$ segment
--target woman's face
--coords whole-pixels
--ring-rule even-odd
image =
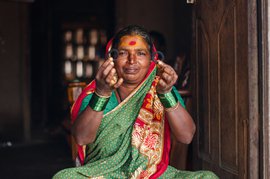
[[[118,48],[118,57],[115,62],[115,67],[117,71],[119,77],[122,77],[124,80],[123,84],[133,84],[138,85],[144,78],[147,73],[150,64],[151,58],[149,47],[147,43],[141,36],[137,35],[126,35],[121,38],[120,41]]]

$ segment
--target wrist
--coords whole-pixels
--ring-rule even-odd
[[[112,94],[112,92],[110,92],[100,93],[100,92],[96,90],[94,93],[99,97],[104,98],[110,98],[110,97]]]
[[[171,88],[165,91],[157,89],[157,94],[163,94],[170,93],[172,90],[172,86]]]
[[[98,96],[102,97],[106,97],[104,98],[109,97],[110,97],[112,93],[112,90],[110,89],[98,88],[100,87],[96,86],[95,92]]]

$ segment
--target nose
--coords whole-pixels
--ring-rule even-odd
[[[129,52],[128,61],[130,64],[134,64],[136,62],[136,58],[137,58],[135,53],[133,52],[131,52],[130,54]]]

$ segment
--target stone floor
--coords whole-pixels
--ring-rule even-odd
[[[44,130],[40,130],[39,132],[35,132],[34,137],[29,143],[12,143],[12,141],[8,141],[0,144],[0,178],[3,179],[40,179],[47,179],[51,178],[56,172],[64,168],[71,167],[74,165],[71,159],[71,153],[70,148],[67,142],[65,133],[60,131],[53,132],[49,132]]]

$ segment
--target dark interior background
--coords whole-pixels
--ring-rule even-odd
[[[68,106],[66,90],[66,85],[63,73],[63,62],[61,45],[63,36],[62,32],[63,26],[69,23],[84,25],[86,24],[95,27],[101,27],[107,30],[108,39],[110,39],[114,33],[118,29],[129,24],[139,24],[145,26],[149,31],[154,30],[162,33],[165,37],[167,49],[167,59],[173,64],[176,56],[180,51],[184,51],[189,55],[191,43],[191,24],[192,16],[191,7],[182,1],[173,1],[168,4],[161,1],[148,1],[150,2],[138,1],[134,2],[130,1],[116,1],[108,0],[90,1],[86,0],[72,1],[70,0],[66,1],[38,0],[33,3],[29,4],[29,17],[30,25],[29,29],[30,43],[30,60],[31,110],[31,125],[34,129],[39,126],[52,127],[60,125],[63,119],[66,118]]]
[[[64,62],[63,55],[63,29],[72,26],[77,26],[99,28],[105,29],[109,40],[117,30],[127,25],[132,24],[142,25],[150,31],[157,31],[164,35],[166,43],[166,59],[169,64],[174,65],[177,56],[183,52],[186,56],[188,64],[190,57],[190,53],[192,45],[192,5],[186,4],[186,1],[174,0],[167,1],[159,0],[97,0],[99,1],[90,0],[0,0],[0,80],[1,84],[0,93],[0,153],[3,153],[4,161],[10,161],[10,166],[15,166],[14,163],[18,158],[14,155],[23,149],[22,148],[14,149],[17,146],[26,146],[23,150],[28,151],[39,151],[39,147],[46,150],[46,156],[51,150],[51,145],[55,145],[53,153],[57,155],[61,153],[62,157],[66,158],[70,156],[69,147],[67,144],[60,145],[57,153],[57,146],[53,139],[58,138],[59,134],[64,137],[69,133],[68,128],[65,124],[65,121],[69,121],[69,114],[70,106],[67,96],[67,91],[68,81],[65,80],[63,69]],[[46,140],[49,145],[40,146],[34,149],[29,149],[26,147],[42,140]],[[46,162],[41,166],[45,168],[55,162]],[[9,166],[2,161],[1,166]],[[64,166],[54,167],[53,171]],[[181,84],[176,87],[181,90]],[[14,156],[14,161],[9,157]],[[27,159],[21,158],[26,163]],[[58,163],[63,163],[60,159]],[[24,166],[29,164],[22,163]],[[20,164],[17,168],[21,168]],[[25,156],[28,154],[21,154]],[[41,157],[37,155],[36,158]],[[30,170],[29,173],[34,172]]]

